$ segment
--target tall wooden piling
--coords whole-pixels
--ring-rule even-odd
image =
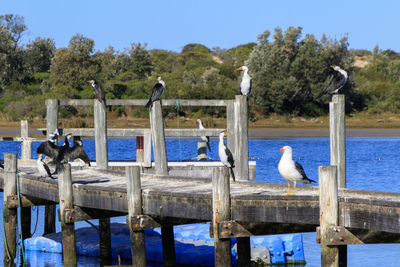
[[[17,161],[17,154],[11,153],[4,153],[4,180],[3,203],[3,220],[5,237],[4,252],[4,258],[3,260],[4,266],[13,266],[14,260],[16,256],[16,240],[17,218],[17,209],[13,208],[14,209],[8,208],[7,201],[7,197],[13,196],[14,198],[17,194],[17,185],[16,181]]]
[[[168,175],[167,156],[166,152],[165,139],[164,124],[162,116],[162,111],[160,101],[154,101],[150,113],[150,123],[152,136],[153,146],[153,150],[155,165],[155,170],[157,175]]]
[[[76,266],[77,264],[74,223],[71,219],[73,207],[73,193],[71,171],[71,165],[67,163],[68,164],[64,164],[58,178],[59,198],[59,209],[61,221],[62,232],[62,236],[63,256],[64,266]]]
[[[143,162],[144,160],[144,137],[142,136],[136,136],[136,162]]]
[[[140,170],[138,166],[131,166],[126,168],[127,186],[128,210],[128,214],[127,219],[128,227],[130,231],[131,244],[132,262],[132,266],[145,267],[146,265],[145,239],[144,230],[138,231],[133,231],[132,227],[131,218],[134,216],[143,215],[142,202],[142,195],[140,175]]]
[[[330,142],[331,160],[330,164],[337,166],[338,178],[338,184],[339,188],[346,188],[346,157],[345,134],[345,95],[332,95],[332,102],[329,103],[330,111]]]
[[[152,135],[151,130],[146,130],[144,131],[143,142],[144,142],[143,149],[144,149],[143,154],[144,159],[143,160],[143,167],[151,167],[151,146],[152,142],[151,141],[151,137]]]
[[[339,224],[339,210],[338,193],[337,166],[320,166],[318,170],[319,182],[319,191],[320,213],[320,225],[321,247],[321,266],[331,267],[346,266],[346,262],[343,260],[343,256],[340,252],[339,246],[328,246],[327,243],[328,242],[327,238],[328,228],[340,225]]]
[[[28,126],[28,121],[26,120],[21,120],[21,140],[22,138],[21,147],[21,159],[26,160],[31,159],[32,157],[32,140],[29,140],[29,136],[28,131],[29,131]]]
[[[234,155],[235,165],[234,171],[237,180],[249,180],[249,173],[248,158],[249,160],[248,151],[248,112],[247,97],[244,95],[236,95],[234,106],[234,119],[235,117],[234,126],[234,134],[235,151]]]
[[[58,129],[58,111],[59,101],[55,99],[47,99],[46,102],[47,111],[46,114],[46,131],[47,139],[49,139],[51,134],[57,129]],[[56,205],[46,205],[45,208],[44,231],[44,235],[51,233],[54,233],[56,229],[55,225],[56,211]],[[57,142],[55,143],[58,143],[58,139]]]
[[[235,122],[235,110],[234,101],[232,100],[228,102],[226,107],[227,127],[227,131],[234,132]],[[227,146],[234,155],[235,153],[235,149],[234,134],[231,134],[227,136]]]
[[[107,134],[107,124],[106,107],[105,103],[100,102],[99,100],[95,99],[94,102],[94,115],[95,137],[96,161],[96,168],[101,169],[108,169],[108,157]]]
[[[345,140],[346,136],[345,131],[346,131],[345,120],[345,95],[332,95],[332,102],[330,102],[330,136],[331,166],[337,166],[337,170],[338,188],[346,188],[346,149]],[[339,246],[340,262],[340,266],[347,266],[347,245]]]
[[[229,180],[230,176],[229,171],[227,167],[219,167],[213,169],[212,181],[213,193],[213,227],[214,239],[215,261],[215,266],[231,266],[232,262],[231,253],[231,238],[223,239],[219,237],[218,233],[218,223],[222,221],[226,221],[231,219],[230,196],[230,182]]]

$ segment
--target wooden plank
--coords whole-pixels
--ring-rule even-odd
[[[150,122],[152,135],[153,147],[153,151],[155,164],[156,174],[159,175],[168,175],[167,158],[165,140],[164,125],[164,121],[162,117],[162,112],[161,108],[160,101],[153,102],[150,114]]]
[[[4,266],[12,266],[14,262],[16,255],[16,250],[17,246],[16,240],[17,218],[17,209],[9,209],[7,206],[7,196],[15,196],[17,193],[16,172],[17,170],[17,154],[11,153],[4,153],[4,181],[3,204],[3,221],[5,237],[4,252],[4,256],[3,260]]]
[[[219,106],[224,107],[233,100],[192,100],[180,99],[180,106]],[[126,106],[142,106],[144,107],[148,100],[118,99],[107,99],[106,103],[108,107],[109,106],[115,106],[119,105]],[[94,99],[60,99],[59,102],[61,106],[71,105],[74,106],[89,106],[93,105]],[[176,99],[166,99],[162,101],[162,106],[176,106]]]
[[[108,169],[108,157],[107,134],[107,126],[106,107],[103,103],[96,99],[94,102],[94,115],[95,135],[95,139],[96,161],[96,168],[103,169]]]
[[[214,169],[212,181],[213,199],[213,225],[214,239],[215,261],[215,266],[232,266],[231,249],[231,242],[230,238],[222,239],[218,234],[218,223],[222,221],[226,221],[231,219],[231,215],[230,194],[230,175],[227,167],[219,167]]]
[[[62,236],[63,256],[64,266],[76,266],[77,262],[76,248],[75,239],[75,234],[74,223],[69,223],[68,214],[69,211],[73,210],[73,204],[74,206],[72,183],[71,171],[71,167],[69,163],[64,164],[58,178],[59,196],[59,203],[61,219]]]
[[[131,243],[132,265],[142,267],[146,266],[145,238],[144,231],[134,231],[132,228],[132,222],[131,218],[137,215],[143,214],[142,203],[142,195],[140,175],[140,171],[139,167],[126,167],[127,186],[128,210],[127,222],[130,233]]]
[[[152,146],[151,137],[151,132],[150,130],[146,130],[143,137],[144,139],[144,148],[143,146],[144,152],[144,160],[143,167],[147,167],[148,168],[152,166],[151,157],[151,144]]]

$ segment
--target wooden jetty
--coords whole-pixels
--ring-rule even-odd
[[[168,172],[161,163],[155,166],[156,171],[152,173],[141,172],[141,166],[128,166],[122,171],[91,167],[81,169],[65,164],[62,172],[56,180],[48,178],[39,178],[36,168],[24,161],[17,161],[16,154],[5,154],[5,170],[0,172],[0,186],[4,191],[3,213],[10,260],[5,252],[5,263],[15,258],[16,246],[16,209],[19,205],[24,209],[32,206],[61,204],[58,215],[62,225],[64,260],[65,266],[76,266],[74,223],[81,220],[99,219],[101,228],[100,235],[101,254],[105,263],[110,252],[109,217],[127,215],[127,225],[131,234],[131,246],[133,266],[145,266],[144,229],[161,227],[164,259],[165,266],[175,266],[175,258],[173,231],[173,225],[211,221],[210,234],[215,238],[215,266],[230,266],[231,259],[230,242],[231,237],[238,237],[238,266],[250,266],[250,247],[249,236],[257,235],[317,231],[317,240],[321,245],[321,266],[347,266],[347,244],[396,243],[400,241],[400,194],[346,189],[345,167],[340,165],[345,163],[344,144],[344,125],[343,114],[344,96],[336,95],[331,106],[331,166],[319,166],[319,186],[298,186],[297,196],[281,196],[287,189],[286,185],[254,182],[242,178],[234,183],[230,181],[227,167],[214,166],[209,177],[197,178],[190,175],[176,176]],[[245,160],[248,167],[248,160],[236,157],[237,162]],[[236,149],[241,145],[235,142]]]

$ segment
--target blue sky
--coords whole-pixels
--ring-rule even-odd
[[[28,30],[23,37],[23,43],[42,37],[55,39],[56,48],[67,47],[71,36],[79,33],[95,41],[96,50],[103,50],[110,45],[120,51],[130,47],[131,43],[147,43],[149,49],[163,49],[179,52],[187,43],[201,43],[210,48],[219,47],[228,49],[238,45],[257,41],[257,36],[267,30],[272,32],[276,26],[285,30],[288,26],[303,27],[303,34],[313,34],[319,40],[323,33],[330,37],[339,39],[348,33],[350,48],[371,50],[378,44],[381,50],[390,49],[400,53],[399,15],[400,1],[396,0],[362,1],[285,0],[279,1],[263,0],[248,0],[244,1],[228,0],[170,0],[166,1],[146,0],[70,0],[66,1],[48,0],[2,0],[0,7],[0,14],[17,14],[24,16]]]

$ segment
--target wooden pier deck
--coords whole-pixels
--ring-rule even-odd
[[[257,224],[259,229],[253,234],[264,234],[269,233],[268,229],[261,230],[260,225],[273,223],[284,224],[295,224],[293,232],[304,231],[315,231],[315,226],[320,225],[319,196],[318,186],[298,186],[295,196],[281,196],[287,189],[287,185],[253,182],[239,181],[230,183],[231,213],[231,219],[242,223]],[[175,224],[191,220],[198,221],[212,221],[212,180],[205,178],[197,178],[162,176],[141,174],[143,209],[143,214],[158,217],[165,217],[176,218]],[[339,201],[339,225],[348,228],[353,228],[393,233],[400,233],[400,193],[387,193],[349,189],[339,189],[338,197]],[[125,172],[98,170],[94,168],[72,169],[73,194],[74,204],[80,207],[120,213],[125,216],[128,212],[127,187],[127,180]],[[54,179],[38,177],[36,167],[19,166],[20,194],[31,199],[49,200],[58,204],[59,200],[58,182]],[[0,172],[0,185],[3,189],[3,172]],[[282,232],[291,232],[286,226]]]

